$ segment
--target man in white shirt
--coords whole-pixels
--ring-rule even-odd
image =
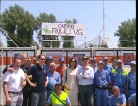
[[[79,69],[77,73],[77,76],[79,80],[80,95],[81,100],[80,98],[80,100],[81,106],[92,106],[91,99],[92,101],[93,89],[93,85],[94,73],[94,69],[92,67],[88,66],[88,64],[89,62],[87,57],[83,57],[82,60],[82,65],[84,65],[80,68]]]
[[[15,58],[14,60],[13,67],[13,73],[11,73],[8,71],[5,72],[3,79],[3,87],[4,93],[6,97],[7,106],[22,106],[23,99],[22,90],[23,88],[26,84],[25,75],[22,69],[20,68],[21,64],[21,60],[19,58]]]

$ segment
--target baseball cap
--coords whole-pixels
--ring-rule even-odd
[[[48,56],[46,60],[48,61],[49,60],[53,60],[52,56]]]
[[[87,60],[89,59],[85,56],[81,58],[83,59],[81,60]]]
[[[103,64],[103,61],[100,60],[98,63],[99,64]]]
[[[108,57],[103,57],[103,60],[108,60]]]
[[[132,64],[136,65],[136,61],[131,61],[130,64]]]
[[[118,58],[117,63],[122,63],[122,61],[123,60],[119,59]]]
[[[57,85],[62,85],[60,84],[62,83],[58,82],[54,85],[56,86]]]
[[[97,61],[93,58],[90,58],[91,63],[92,62],[96,62]]]
[[[58,60],[61,61],[65,61],[63,57],[62,57]]]

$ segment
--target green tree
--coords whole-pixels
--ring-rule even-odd
[[[119,37],[119,41],[118,46],[123,47],[135,47],[136,45],[136,18],[131,19],[133,20],[128,19],[127,21],[122,22],[120,26],[119,26],[117,31],[114,35],[114,36],[118,36]]]
[[[46,35],[42,35],[42,38],[41,35],[41,26],[42,22],[52,23],[56,23],[56,17],[52,14],[49,15],[43,12],[44,13],[40,13],[40,14],[36,19],[36,23],[38,34],[37,33],[37,38],[40,44],[41,42],[43,46],[46,47],[50,47],[50,46],[52,42],[52,47],[59,47],[60,46],[60,42],[58,41],[46,41],[42,42],[42,40],[59,40],[57,36]]]
[[[25,10],[21,7],[15,4],[15,6],[10,6],[9,9],[10,10],[6,9],[5,10],[2,14],[1,19],[1,25],[4,30],[6,30],[7,33],[10,38],[20,47],[30,47],[32,44],[34,40],[33,37],[33,33],[36,27],[35,26],[35,20],[34,16],[27,11],[23,11]],[[7,37],[6,36],[7,40],[7,46],[13,47],[17,46],[12,42],[8,40],[10,39]]]
[[[74,36],[63,36],[61,37],[62,38],[62,40],[65,40],[65,41],[63,41],[63,48],[68,48],[71,47],[71,48],[74,48],[74,42],[73,41],[75,37]],[[64,21],[65,23],[73,23],[73,24],[76,24],[77,23],[77,20],[75,18],[72,21],[71,20],[65,19],[65,21]],[[67,40],[67,41],[66,41]],[[68,41],[69,40],[69,41]]]

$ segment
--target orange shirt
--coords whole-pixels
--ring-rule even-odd
[[[60,64],[56,69],[56,71],[60,74],[60,78],[62,78],[63,74],[63,73],[66,68],[67,67],[63,66],[61,68]]]

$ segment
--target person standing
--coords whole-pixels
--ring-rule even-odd
[[[111,77],[111,85],[114,86],[118,86],[120,88],[120,92],[126,94],[126,86],[127,78],[129,71],[123,68],[122,65],[122,60],[118,59],[117,62],[117,68],[112,70]]]
[[[130,64],[131,70],[128,75],[127,79],[126,88],[126,93],[127,97],[131,96],[132,94],[136,93],[136,61],[131,61]]]
[[[23,98],[22,90],[23,88],[26,84],[25,74],[24,73],[22,69],[20,68],[21,64],[21,60],[19,58],[15,58],[14,61],[12,69],[13,71],[12,73],[8,71],[5,72],[3,79],[3,90],[6,97],[6,102],[7,106],[22,106]]]
[[[111,74],[112,69],[113,69],[111,65],[108,64],[108,57],[104,57],[103,60],[103,66],[104,64],[103,69],[106,70],[109,74],[110,76]]]
[[[99,61],[97,65],[98,65],[98,69],[94,74],[94,83],[96,95],[96,106],[108,106],[108,95],[109,97],[108,86],[110,81],[110,77],[108,72],[107,71],[103,69],[103,61]]]
[[[97,70],[96,60],[94,58],[90,58],[90,65],[94,70],[95,73]]]
[[[62,91],[62,87],[61,83],[58,83],[58,81],[55,85],[55,91],[52,92],[49,97],[47,102],[46,106],[51,106],[49,105],[56,106],[72,106],[70,100],[68,96],[65,92]]]
[[[64,66],[64,61],[65,61],[63,57],[62,56],[59,60],[59,65],[56,69],[56,70],[60,75],[61,80],[63,75],[63,74],[67,67]]]
[[[28,82],[27,82],[25,87],[24,87],[22,91],[23,91],[23,102],[22,106],[31,106],[31,87]],[[27,71],[31,66],[31,58],[28,57],[28,59],[25,64],[25,70]],[[29,76],[30,78],[31,81],[31,76]]]
[[[118,86],[113,86],[112,91],[113,93],[114,94],[109,97],[109,106],[126,106],[126,98],[125,94],[120,93],[120,90]]]
[[[92,67],[88,66],[88,64],[89,62],[87,57],[83,57],[82,60],[82,65],[84,65],[80,68],[79,69],[77,73],[77,77],[79,81],[78,82],[80,91],[81,101],[80,99],[81,106],[90,106],[93,104],[91,103],[93,92],[93,85],[94,73],[94,69]]]
[[[57,82],[61,82],[60,76],[58,72],[56,72],[56,64],[52,62],[51,64],[50,62],[50,69],[47,74],[49,82],[47,88],[47,100],[49,96],[54,90],[55,85]]]
[[[118,58],[114,57],[110,60],[112,60],[112,69],[116,69],[117,67],[117,59]]]
[[[52,56],[47,56],[46,60],[45,69],[47,72],[50,70],[50,63],[54,62],[53,61],[53,60]]]
[[[69,68],[66,68],[68,69],[64,71],[62,79],[62,86],[64,86],[65,93],[67,90],[67,93],[70,99],[72,106],[78,106],[78,87],[77,76],[76,75],[78,70],[77,65],[77,60],[73,57],[71,58],[70,59],[69,64]]]
[[[44,106],[46,103],[45,93],[45,89],[47,85],[48,82],[46,74],[46,70],[44,68],[45,60],[45,56],[41,54],[38,56],[38,61],[40,62],[36,64],[29,68],[29,70],[27,70],[27,75],[32,75],[32,79],[31,82],[27,82],[31,85],[29,86],[32,86],[31,91],[31,106],[40,106],[38,105]]]

